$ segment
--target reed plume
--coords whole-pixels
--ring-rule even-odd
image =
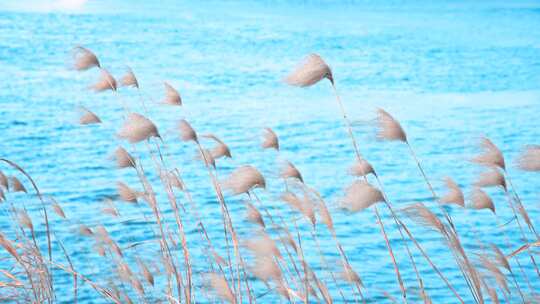
[[[132,69],[128,67],[126,73],[121,77],[120,81],[120,85],[126,87],[134,87],[138,89],[139,88],[139,84],[137,79]]]
[[[264,130],[263,137],[263,141],[261,145],[262,149],[268,149],[272,148],[276,150],[279,150],[279,140],[276,133],[270,128],[265,128]]]
[[[366,176],[370,174],[375,174],[375,172],[372,166],[367,160],[364,159],[360,159],[355,162],[349,167],[348,172],[350,175],[359,177]]]
[[[121,199],[124,201],[132,203],[137,203],[138,201],[138,192],[132,189],[124,183],[122,182],[117,182],[117,192]]]
[[[100,67],[99,61],[96,55],[90,50],[84,47],[80,46],[76,46],[72,51],[73,61],[73,66],[75,69],[80,71],[89,69],[95,67]]]
[[[527,146],[519,157],[517,161],[518,166],[521,170],[528,171],[540,171],[540,145],[531,145]]]
[[[27,189],[25,187],[16,176],[10,176],[9,179],[11,185],[10,187],[12,192],[22,192],[27,193]]]
[[[474,185],[478,187],[492,187],[497,186],[501,187],[506,191],[507,187],[505,178],[503,174],[496,168],[492,168],[480,174],[477,180]]]
[[[100,92],[108,90],[111,90],[116,91],[117,87],[117,83],[114,77],[105,69],[101,69],[100,76],[100,77],[97,82],[90,87],[90,88],[96,92]]]
[[[264,178],[260,172],[254,167],[249,165],[245,165],[240,167],[233,171],[230,175],[223,183],[224,188],[231,190],[232,194],[236,195],[246,193],[252,189],[257,187],[264,188],[266,187],[266,183]]]
[[[189,123],[184,119],[179,121],[178,125],[178,129],[180,132],[180,137],[182,141],[193,141],[197,143],[198,143],[198,139],[197,135],[195,131]]]
[[[232,303],[236,303],[236,299],[226,279],[222,276],[216,273],[211,273],[207,275],[211,286],[214,291],[218,297],[227,302]]]
[[[505,170],[505,161],[502,153],[499,149],[489,138],[483,137],[481,140],[480,145],[483,151],[475,157],[470,160],[481,165],[487,166],[498,167]]]
[[[117,167],[121,169],[122,168],[130,168],[128,167],[135,168],[136,166],[136,162],[132,155],[124,148],[120,146],[115,150],[114,155],[116,162]]]
[[[164,82],[165,94],[165,96],[162,102],[163,104],[176,106],[180,106],[182,105],[182,101],[181,97],[179,93],[173,86],[166,82]]]
[[[155,124],[151,120],[140,114],[136,113],[129,113],[122,127],[118,133],[119,137],[126,140],[131,143],[136,143],[141,141],[146,140],[152,137],[156,137],[161,138],[161,137]]]
[[[407,137],[405,132],[398,121],[387,112],[382,109],[378,109],[377,114],[378,130],[377,137],[382,140],[407,142]]]
[[[381,191],[365,181],[357,180],[352,183],[345,191],[345,196],[341,199],[342,205],[350,211],[355,212],[361,211],[371,206],[376,203],[385,201]]]
[[[292,71],[288,75],[284,80],[288,84],[293,86],[304,87],[310,86],[315,84],[326,77],[333,85],[334,81],[332,73],[330,68],[322,58],[317,54],[310,54]]]
[[[480,188],[476,188],[472,190],[471,199],[471,203],[468,207],[475,209],[490,209],[494,214],[495,212],[495,206],[490,196]]]
[[[447,193],[440,198],[439,201],[440,202],[444,204],[455,204],[464,207],[465,203],[464,195],[461,189],[458,185],[452,178],[448,177],[447,176],[444,180],[447,188]]]
[[[0,172],[0,186],[1,186],[7,191],[9,191],[9,185],[7,176],[1,171]]]
[[[83,107],[81,110],[83,113],[80,118],[78,122],[82,125],[95,124],[100,123],[102,122],[98,116],[94,113],[87,109]]]
[[[256,207],[252,204],[248,202],[246,204],[247,210],[246,217],[248,221],[255,223],[259,225],[263,228],[267,227],[266,226],[265,223],[261,214]]]
[[[284,166],[282,168],[280,173],[280,177],[284,179],[288,179],[291,178],[296,179],[301,182],[304,183],[303,178],[300,172],[291,162],[287,161],[286,161]]]
[[[224,157],[228,158],[232,158],[232,156],[229,148],[223,141],[213,134],[205,134],[201,136],[207,138],[214,140],[213,141],[217,144],[210,150],[210,154],[214,159],[218,159]]]

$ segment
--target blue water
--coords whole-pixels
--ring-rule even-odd
[[[104,66],[119,77],[129,65],[138,76],[151,119],[155,121],[168,145],[164,150],[168,164],[180,169],[215,244],[224,245],[220,211],[206,173],[193,145],[179,142],[174,122],[186,117],[200,133],[211,132],[222,138],[231,148],[234,160],[218,160],[219,179],[241,164],[253,164],[265,174],[269,191],[256,190],[267,208],[288,218],[299,217],[277,199],[284,186],[276,176],[282,160],[290,160],[300,169],[306,182],[320,191],[331,208],[339,238],[354,267],[366,284],[365,295],[372,302],[387,302],[383,290],[399,300],[399,287],[372,211],[350,214],[338,209],[337,202],[352,179],[345,171],[355,158],[330,87],[325,81],[309,89],[288,88],[280,79],[305,55],[315,51],[329,62],[364,155],[377,168],[392,203],[398,208],[420,201],[434,207],[429,192],[405,145],[376,141],[373,123],[376,107],[382,107],[399,119],[438,194],[444,192],[442,177],[450,175],[468,192],[481,169],[467,161],[478,151],[478,139],[486,135],[499,145],[511,165],[525,144],[540,144],[540,4],[536,1],[439,1],[432,3],[409,1],[343,1],[257,1],[251,2],[97,1],[76,5],[30,1],[0,1],[0,156],[16,161],[34,177],[43,192],[54,196],[63,207],[70,221],[53,216],[52,227],[69,252],[78,271],[101,283],[116,279],[107,260],[97,256],[90,241],[76,233],[79,222],[94,227],[103,223],[121,245],[152,239],[152,234],[140,211],[150,213],[150,209],[117,202],[123,220],[114,219],[101,212],[103,198],[115,195],[116,180],[138,185],[134,172],[116,170],[110,156],[120,141],[114,136],[122,122],[122,100],[133,110],[142,111],[139,95],[132,89],[119,89],[120,98],[110,93],[95,94],[86,87],[99,77],[96,70],[79,73],[69,69],[70,49],[79,43],[95,51]],[[501,228],[496,227],[513,219],[501,190],[487,189],[496,204],[497,218],[487,211],[474,211],[452,207],[448,209],[469,252],[480,252],[479,243],[496,243],[507,253],[522,245],[515,222]],[[473,301],[459,271],[439,235],[408,220],[411,229],[466,302]],[[540,226],[540,175],[518,171],[512,164],[508,172],[534,223]],[[412,300],[419,302],[415,277],[398,234],[385,208],[380,207]],[[458,302],[418,253],[414,251],[427,291],[435,303],[454,303]],[[308,262],[328,285],[337,303],[341,299],[326,270],[320,269],[321,262],[307,222],[300,221]],[[185,217],[195,272],[209,271],[189,205],[180,196],[187,209]],[[243,197],[226,197],[236,227],[243,240],[254,235],[255,227],[244,220]],[[166,80],[178,88],[185,104],[181,109],[155,105],[162,97],[162,82]],[[527,297],[540,288],[540,282],[529,259],[523,256],[519,258],[532,287],[528,287],[520,272],[519,283]],[[262,127],[272,127],[281,138],[281,153],[260,150]],[[337,265],[340,258],[324,225],[317,225],[317,233],[327,260]],[[71,276],[58,272],[56,292],[59,302],[70,303],[73,294]],[[38,230],[43,231],[35,199],[20,194],[8,194],[8,199],[27,206]],[[77,124],[81,104],[98,114],[105,123],[98,126],[81,126]],[[155,261],[157,245],[149,242],[127,253],[129,262],[138,255],[147,261]],[[104,301],[85,284],[78,290],[80,303],[98,303]],[[161,297],[166,280],[160,275],[157,288],[146,287],[150,297]],[[13,228],[5,212],[0,213],[0,229],[7,233]],[[170,225],[175,225],[165,197],[160,197]],[[260,297],[261,304],[279,301],[273,293]],[[142,153],[135,153],[142,156],[145,166],[151,171],[152,161]],[[511,302],[520,302],[517,291],[512,284]],[[202,292],[197,302],[214,301]],[[263,294],[266,288],[256,283],[257,294]],[[136,146],[138,152],[146,151],[144,143]],[[341,286],[351,300],[351,288]],[[0,259],[0,269],[9,267]],[[5,166],[2,171],[15,174]],[[55,256],[62,261],[60,250]]]

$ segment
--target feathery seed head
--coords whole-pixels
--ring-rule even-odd
[[[128,67],[128,68],[125,74],[124,74],[120,80],[121,87],[122,86],[131,86],[137,88],[139,88],[139,84],[137,79],[131,68]]]
[[[136,143],[150,138],[151,137],[156,137],[161,138],[159,134],[158,130],[155,124],[149,119],[140,114],[136,113],[130,113],[127,117],[122,127],[118,133],[119,137],[127,140],[131,143]]]
[[[490,209],[494,214],[495,212],[495,207],[493,202],[490,196],[480,188],[475,188],[472,192],[471,197],[471,201],[470,208],[477,209]]]
[[[246,193],[252,189],[257,187],[264,188],[266,187],[266,183],[264,178],[260,172],[254,167],[249,165],[245,165],[238,168],[234,171],[231,174],[223,183],[223,186],[231,191],[235,195]]]
[[[107,90],[111,90],[116,91],[117,87],[117,83],[114,77],[105,69],[101,69],[101,72],[100,77],[97,82],[93,85],[90,87],[96,92],[101,92]]]
[[[178,128],[180,132],[180,137],[182,141],[191,141],[198,142],[198,138],[196,133],[195,131],[189,123],[184,119],[181,119],[178,124]]]
[[[289,74],[284,80],[287,84],[294,86],[301,87],[305,87],[313,85],[326,77],[333,85],[334,81],[331,69],[323,59],[317,54],[310,54],[291,72]]]
[[[445,204],[456,204],[462,207],[464,207],[464,197],[463,193],[461,189],[453,179],[449,177],[446,177],[445,180],[446,185],[448,189],[448,191],[445,195],[440,198],[439,202]]]
[[[407,142],[407,137],[405,132],[398,121],[393,117],[389,113],[382,109],[377,109],[377,117],[378,133],[377,137],[382,140],[397,141]]]
[[[481,139],[481,144],[482,152],[470,161],[486,166],[491,166],[498,167],[505,170],[505,162],[504,157],[502,153],[498,147],[490,140],[485,137]]]
[[[99,61],[96,55],[90,50],[81,46],[77,46],[72,50],[73,62],[73,66],[76,70],[80,71],[89,69],[93,67],[100,67]]]
[[[163,103],[168,105],[181,106],[182,104],[182,100],[180,95],[178,91],[172,86],[168,83],[164,81],[165,92],[165,96],[162,102]]]
[[[361,211],[365,209],[378,202],[383,202],[385,201],[381,191],[370,184],[364,181],[357,180],[350,185],[345,191],[345,195],[342,199],[342,205],[350,211],[355,212]]]
[[[270,128],[264,128],[263,139],[263,141],[261,145],[263,149],[267,149],[272,148],[279,151],[279,140],[275,132]]]
[[[531,145],[527,146],[518,159],[517,163],[519,168],[525,171],[536,171],[536,172],[540,171],[540,145]]]
[[[81,110],[83,113],[80,118],[79,120],[80,124],[84,125],[101,123],[101,121],[99,117],[94,113],[87,109],[83,107],[82,106]]]

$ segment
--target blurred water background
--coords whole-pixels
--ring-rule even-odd
[[[55,197],[64,208],[71,225],[54,216],[52,226],[74,260],[75,267],[96,280],[105,281],[113,275],[105,262],[101,264],[88,239],[76,234],[76,224],[105,225],[117,241],[124,245],[153,238],[138,208],[118,202],[125,223],[101,213],[103,198],[115,196],[118,179],[136,186],[136,176],[131,172],[116,170],[110,155],[120,142],[115,136],[124,113],[119,98],[110,93],[93,93],[86,87],[99,77],[95,69],[80,74],[69,68],[70,50],[79,43],[95,51],[104,66],[119,77],[129,65],[139,79],[149,113],[166,139],[168,163],[181,169],[212,237],[223,246],[220,212],[209,181],[193,145],[180,143],[174,123],[185,117],[201,132],[211,132],[222,138],[232,149],[233,160],[218,160],[220,179],[240,164],[253,164],[265,174],[270,191],[257,192],[267,207],[288,217],[291,213],[277,197],[284,185],[276,176],[282,160],[291,160],[301,171],[306,182],[319,190],[332,208],[338,236],[367,289],[366,294],[370,302],[385,302],[384,291],[399,299],[399,290],[385,246],[371,210],[351,215],[336,208],[345,187],[353,180],[346,172],[355,157],[328,82],[304,90],[286,86],[281,80],[305,55],[316,51],[331,65],[337,85],[360,142],[360,150],[377,169],[393,204],[399,208],[418,201],[434,206],[428,190],[405,145],[376,141],[373,123],[377,106],[385,109],[399,119],[438,193],[444,193],[442,178],[450,175],[468,192],[481,169],[467,160],[478,151],[479,136],[487,136],[500,146],[510,164],[525,144],[540,144],[540,3],[536,1],[170,1],[2,1],[0,10],[0,155],[21,164],[36,180],[42,191]],[[500,189],[488,189],[496,205],[498,217],[486,210],[477,211],[448,207],[469,251],[480,250],[478,241],[497,244],[507,253],[523,244],[514,221],[502,228],[496,227],[511,220],[513,216]],[[407,221],[432,257],[467,301],[473,301],[457,267],[438,234]],[[540,225],[540,176],[509,167],[509,173],[535,224]],[[457,303],[450,292],[415,250],[427,291],[435,303]],[[402,244],[386,210],[382,210],[414,303],[416,281]],[[255,227],[244,220],[243,198],[227,197],[239,233],[245,240],[254,235]],[[168,81],[181,92],[185,107],[171,108],[155,104],[163,97],[163,81]],[[281,139],[281,153],[260,149],[262,127],[272,127]],[[520,279],[520,285],[527,294],[540,289],[540,281],[526,256],[520,259],[531,285]],[[105,122],[101,125],[83,127],[77,124],[79,105],[91,109]],[[335,262],[340,258],[324,225],[316,226],[327,259]],[[56,283],[59,302],[71,303],[71,276],[63,275]],[[134,109],[142,112],[135,89],[119,89],[121,99]],[[87,304],[104,301],[87,286],[82,286],[79,300]],[[193,249],[195,271],[207,271],[206,253]],[[190,242],[200,242],[194,222],[187,221]],[[10,194],[8,199],[37,207],[26,195]],[[306,252],[315,270],[320,266],[317,249]],[[0,215],[0,230],[13,229],[4,211]],[[264,303],[278,302],[278,297],[269,293],[258,300]],[[137,254],[151,260],[156,254],[141,247]],[[310,226],[304,222],[301,229],[308,237]],[[317,248],[308,239],[304,248]],[[330,289],[339,303],[335,287]],[[197,298],[202,303],[213,299]],[[149,169],[153,163],[145,157]]]

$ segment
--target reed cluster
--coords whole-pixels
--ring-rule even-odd
[[[102,212],[117,225],[128,225],[132,219],[125,219],[118,205],[129,204],[138,214],[152,237],[134,242],[119,242],[119,236],[110,231],[112,225],[93,224],[69,215],[53,197],[42,194],[31,176],[17,164],[5,158],[0,159],[4,165],[0,174],[0,196],[4,219],[9,222],[10,231],[0,231],[0,300],[24,303],[53,303],[59,301],[58,290],[72,284],[71,302],[82,301],[80,293],[83,288],[90,289],[99,300],[117,303],[195,303],[199,302],[266,303],[275,301],[313,303],[363,303],[384,302],[407,303],[431,303],[433,298],[444,293],[452,303],[531,303],[540,300],[536,287],[540,274],[537,264],[539,240],[534,224],[507,171],[507,162],[500,148],[488,138],[482,138],[480,154],[471,156],[471,162],[485,169],[474,184],[470,195],[465,195],[460,184],[450,177],[445,177],[446,193],[437,193],[411,143],[411,137],[396,118],[383,109],[378,109],[375,124],[379,141],[394,141],[406,146],[424,182],[428,200],[398,207],[384,189],[384,178],[364,155],[337,89],[332,69],[319,55],[311,54],[283,79],[286,84],[299,87],[309,87],[327,80],[333,92],[354,152],[352,165],[347,173],[355,177],[351,185],[343,185],[344,190],[338,204],[329,204],[291,161],[284,161],[282,167],[272,176],[264,176],[255,164],[235,164],[236,168],[226,177],[220,178],[223,171],[220,165],[223,159],[234,159],[235,152],[230,149],[226,140],[213,134],[199,133],[188,116],[178,121],[173,136],[159,129],[159,124],[152,120],[149,109],[159,105],[141,93],[142,86],[133,70],[129,69],[118,80],[103,67],[104,62],[89,49],[77,46],[73,51],[73,68],[79,71],[98,70],[99,80],[88,87],[94,92],[111,92],[123,107],[122,120],[106,122],[87,107],[81,107],[80,127],[98,124],[115,127],[118,146],[112,154],[117,168],[130,174],[138,182],[116,181],[116,192],[103,202]],[[371,242],[384,244],[396,282],[389,286],[378,286],[363,279],[361,266],[353,266],[350,257],[355,252],[346,252],[333,217],[335,212],[372,212],[373,226],[380,230],[381,237]],[[497,204],[484,189],[493,187],[500,189],[513,213],[511,222],[502,225],[494,233],[505,239],[507,245],[503,248],[482,241],[474,231],[465,231],[454,223],[453,216],[460,216],[469,208],[471,217],[477,212],[491,212],[498,218]],[[167,143],[180,140],[197,152],[196,160],[207,177],[213,209],[220,214],[219,235],[210,232],[209,222],[215,223],[192,193],[185,177],[186,171],[174,163],[172,150]],[[426,227],[443,243],[452,259],[450,266],[428,251],[417,231],[410,228],[413,223]],[[64,243],[78,241],[94,253],[94,264],[104,265],[111,272],[96,274],[89,265],[78,264]],[[521,170],[540,172],[540,146],[527,146],[515,163]],[[182,107],[184,101],[176,88],[166,82],[160,104],[164,107]],[[274,129],[263,128],[259,149],[280,151],[280,140]],[[77,237],[67,238],[56,233],[51,218],[72,228]],[[140,96],[139,104],[126,104],[122,97],[122,90],[136,90]],[[276,178],[284,183],[279,193],[268,193],[267,182]],[[274,197],[293,212],[272,207],[261,195]],[[231,201],[241,202],[245,215],[232,212]],[[239,225],[252,227],[250,236],[239,233]],[[459,276],[449,277],[443,269],[458,268]],[[521,239],[521,247],[511,248],[509,238]],[[463,242],[472,235],[476,246],[471,249]],[[433,288],[433,278],[442,282],[446,290]],[[524,263],[530,262],[535,271],[525,270]],[[25,194],[26,203],[12,199]],[[509,235],[503,227],[511,226],[514,235]],[[389,236],[389,232],[398,232],[398,239]]]

